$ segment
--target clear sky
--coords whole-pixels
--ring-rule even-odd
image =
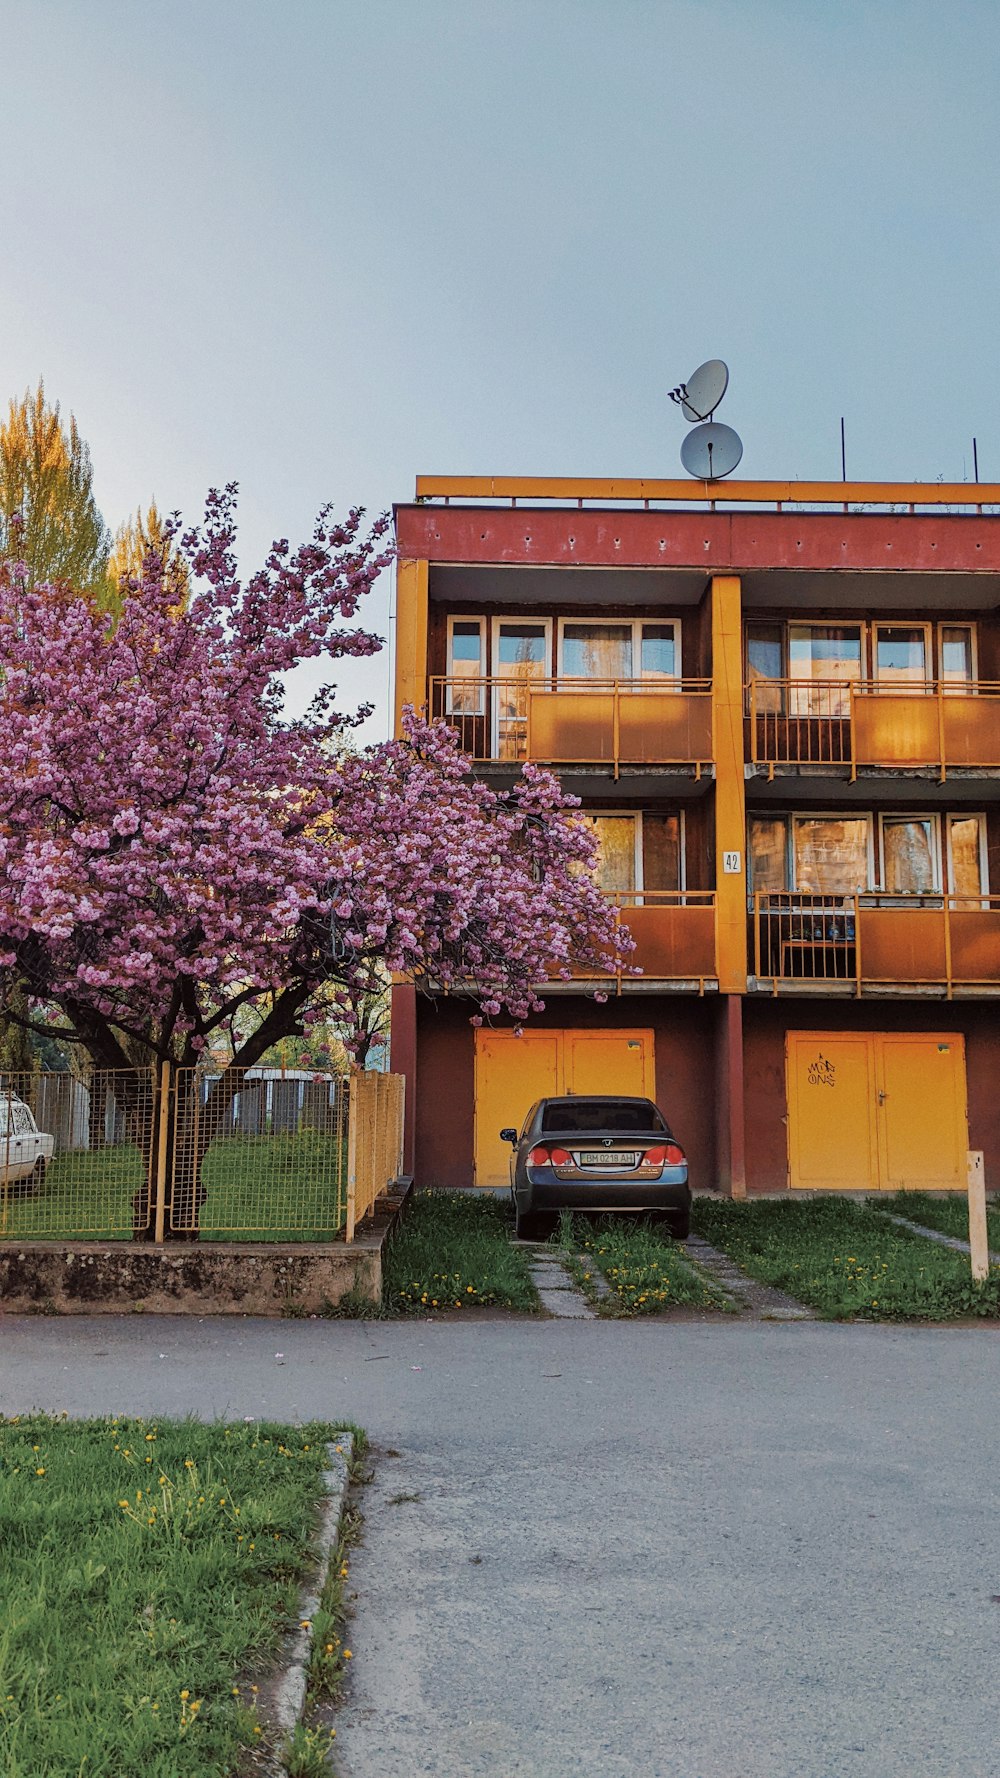
[[[235,478],[242,487],[242,560],[251,567],[273,535],[302,536],[322,500],[380,508],[411,494],[415,472],[675,475],[684,424],[666,391],[709,355],[729,361],[731,387],[720,415],[744,437],[743,474],[762,478],[839,476],[839,416],[846,415],[848,474],[859,479],[972,477],[971,436],[977,434],[981,476],[1000,480],[1000,364],[998,358],[1000,8],[988,0],[399,0],[0,0],[0,399],[38,380],[76,417],[93,453],[97,499],[113,527],[149,498],[196,517],[207,486]],[[386,700],[386,658],[340,673],[345,692]],[[387,632],[389,587],[377,594],[370,624]]]

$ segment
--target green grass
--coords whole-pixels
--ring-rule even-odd
[[[783,1290],[831,1319],[910,1320],[942,1321],[967,1316],[1000,1315],[1000,1271],[980,1285],[972,1283],[968,1258],[894,1225],[874,1211],[834,1197],[810,1200],[737,1203],[699,1198],[694,1201],[693,1225],[710,1243],[726,1251],[749,1275]]]
[[[452,1191],[430,1191],[414,1195],[389,1243],[384,1261],[384,1299],[388,1309],[403,1312],[421,1312],[427,1309],[457,1310],[477,1306],[498,1306],[527,1311],[537,1310],[538,1302],[523,1252],[510,1245],[513,1221],[509,1207],[490,1196],[477,1197]]]
[[[658,1312],[679,1306],[726,1310],[732,1307],[728,1299],[687,1261],[678,1247],[667,1234],[647,1222],[611,1217],[594,1221],[565,1211],[560,1220],[559,1240],[565,1265],[601,1314],[624,1319]],[[611,1289],[611,1298],[598,1293],[593,1282],[594,1269],[602,1275]]]
[[[264,1136],[234,1136],[213,1144],[205,1156],[201,1175],[208,1194],[200,1219],[202,1240],[320,1241],[334,1239],[342,1225],[346,1191],[346,1158],[341,1137],[310,1130]],[[145,1166],[140,1149],[128,1143],[91,1151],[65,1151],[51,1162],[42,1190],[34,1197],[18,1185],[0,1196],[0,1237],[46,1239],[64,1235],[99,1240],[131,1238],[133,1196],[144,1188]]]
[[[255,1676],[296,1614],[298,1586],[308,1559],[330,1428],[131,1420],[75,1421],[34,1416],[0,1421],[0,1769],[6,1778],[82,1778],[143,1773],[143,1778],[205,1778],[245,1770],[246,1750],[267,1743],[266,1727],[257,1720]]]
[[[906,1217],[916,1223],[965,1241],[969,1240],[968,1199],[964,1191],[941,1197],[918,1191],[903,1191],[887,1197],[880,1197],[872,1202],[870,1207],[875,1210],[883,1210]],[[994,1197],[987,1200],[987,1222],[989,1246],[995,1250],[1000,1249],[1000,1205]]]

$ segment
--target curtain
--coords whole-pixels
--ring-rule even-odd
[[[883,825],[884,871],[885,888],[888,893],[902,895],[925,895],[934,893],[934,852],[932,844],[932,823],[928,820],[886,820]]]
[[[793,823],[793,850],[795,870],[795,887],[804,892],[835,895],[851,894],[869,885],[868,843],[869,826],[866,819],[808,818],[797,818]]]

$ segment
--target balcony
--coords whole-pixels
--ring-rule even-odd
[[[844,896],[790,892],[757,892],[751,900],[750,967],[757,988],[778,992],[819,990],[854,995],[891,993],[894,989],[938,996],[1000,994],[1000,896],[927,895],[910,897],[863,892]]]
[[[993,682],[960,683],[935,681],[890,683],[869,681],[757,680],[747,686],[748,738],[747,757],[754,766],[765,767],[770,779],[779,767],[822,767],[856,780],[859,769],[934,771],[944,782],[950,771],[1000,771],[1000,684]]]
[[[429,684],[430,717],[443,720],[458,731],[462,749],[475,760],[515,764],[528,760],[555,766],[583,765],[608,767],[616,779],[624,767],[665,767],[687,770],[697,779],[712,762],[712,688],[710,680],[632,680],[521,677],[500,678],[434,677]]]
[[[633,988],[645,980],[704,993],[706,988],[717,986],[715,893],[710,891],[639,891],[619,892],[608,897],[616,906],[619,924],[627,926],[637,945],[629,961],[643,972],[641,977],[623,975],[609,977],[574,971],[574,979],[611,981],[620,993],[623,983]]]

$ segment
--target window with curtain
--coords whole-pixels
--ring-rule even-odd
[[[849,715],[850,703],[849,685],[862,677],[861,626],[790,625],[788,632],[789,676],[796,684],[791,693],[791,714],[796,716],[841,718]]]
[[[628,892],[636,890],[636,815],[582,814],[578,817],[592,828],[597,840],[597,854],[595,873],[599,886],[605,893]]]
[[[753,708],[759,712],[780,712],[782,708],[782,688],[779,682],[784,678],[784,645],[783,626],[779,624],[755,624],[747,627],[747,685],[753,687]]]
[[[950,887],[953,895],[972,898],[976,905],[989,887],[983,873],[982,840],[982,823],[979,815],[967,816],[954,816],[949,818],[949,857]]]
[[[563,625],[561,647],[562,654],[561,673],[567,677],[614,680],[631,678],[633,674],[633,640],[631,623],[568,622]]]
[[[932,895],[938,886],[938,847],[937,822],[931,817],[887,816],[882,820],[883,880],[885,892],[892,895],[911,896]]]
[[[676,891],[681,888],[681,823],[679,814],[647,814],[642,816],[642,885],[645,890]]]
[[[827,895],[847,895],[869,886],[869,824],[866,818],[796,816],[792,823],[792,852],[795,888],[803,892]]]
[[[957,690],[967,689],[972,684],[974,675],[973,660],[973,634],[971,626],[941,626],[939,647],[940,653],[939,676],[946,688],[950,687]]]
[[[788,889],[788,817],[754,816],[748,820],[748,851],[749,881],[751,890],[763,893],[778,893]]]

